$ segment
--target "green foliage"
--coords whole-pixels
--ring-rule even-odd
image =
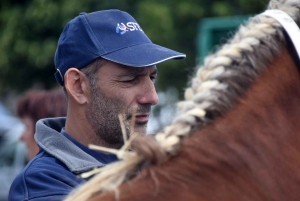
[[[186,60],[178,61],[169,61],[162,64],[158,65],[159,73],[159,80],[157,84],[158,91],[165,90],[171,85],[180,90],[180,97],[182,97],[182,90],[186,85],[187,79],[196,64],[196,44],[197,26],[200,19],[205,17],[239,15],[260,13],[265,8],[267,3],[260,0],[218,0],[214,1],[206,0],[165,0],[161,1],[155,0],[102,0],[104,1],[89,0],[1,0],[0,6],[0,92],[4,92],[9,90],[22,91],[37,85],[46,88],[53,87],[56,83],[53,75],[55,71],[53,60],[58,38],[66,23],[81,12],[90,12],[98,10],[115,8],[126,11],[133,15],[146,33],[153,42],[187,54]]]

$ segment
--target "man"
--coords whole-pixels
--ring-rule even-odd
[[[122,114],[127,135],[130,131],[131,121],[135,114],[134,133],[145,134],[151,106],[158,102],[158,97],[155,90],[154,83],[157,75],[156,64],[173,58],[182,59],[185,55],[154,44],[150,41],[136,21],[128,13],[117,10],[106,10],[88,14],[82,13],[67,24],[59,39],[55,57],[56,71],[55,76],[57,80],[65,89],[68,101],[68,112],[66,118],[43,119],[37,122],[35,139],[40,148],[38,155],[30,162],[15,180],[10,190],[9,201],[32,200],[37,201],[48,200],[61,200],[76,187],[85,181],[77,175],[97,167],[101,167],[117,160],[116,156],[93,151],[87,148],[88,143],[113,148],[119,148],[124,144],[118,115]]]

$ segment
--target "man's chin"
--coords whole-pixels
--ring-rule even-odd
[[[147,124],[145,125],[136,125],[134,131],[136,134],[141,135],[146,135],[147,133]]]

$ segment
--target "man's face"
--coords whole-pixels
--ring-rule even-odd
[[[158,98],[154,85],[157,74],[155,66],[140,68],[124,66],[122,65],[107,61],[101,66],[97,72],[98,79],[97,84],[91,87],[91,97],[86,114],[89,122],[92,128],[97,135],[108,144],[112,146],[120,146],[123,142],[122,132],[118,115],[121,114],[124,120],[127,136],[129,135],[132,124],[134,124],[134,132],[142,135],[146,134],[147,125],[149,118],[151,106],[157,104]],[[135,122],[132,121],[135,113]]]

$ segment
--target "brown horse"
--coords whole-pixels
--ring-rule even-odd
[[[136,152],[118,152],[123,161],[108,166],[100,173],[72,194],[67,200],[107,201],[111,200],[134,201],[199,201],[264,200],[292,201],[300,199],[300,76],[299,72],[300,62],[295,50],[281,25],[274,18],[258,15],[249,20],[246,25],[241,27],[232,39],[215,53],[206,58],[205,65],[200,68],[191,82],[191,87],[186,90],[186,100],[180,103],[178,109],[179,113],[173,123],[153,138],[149,136],[136,138],[133,145]],[[282,10],[289,14],[299,26],[300,22],[300,0],[274,0],[269,3],[268,9],[277,9]],[[141,171],[134,177],[138,164]]]

